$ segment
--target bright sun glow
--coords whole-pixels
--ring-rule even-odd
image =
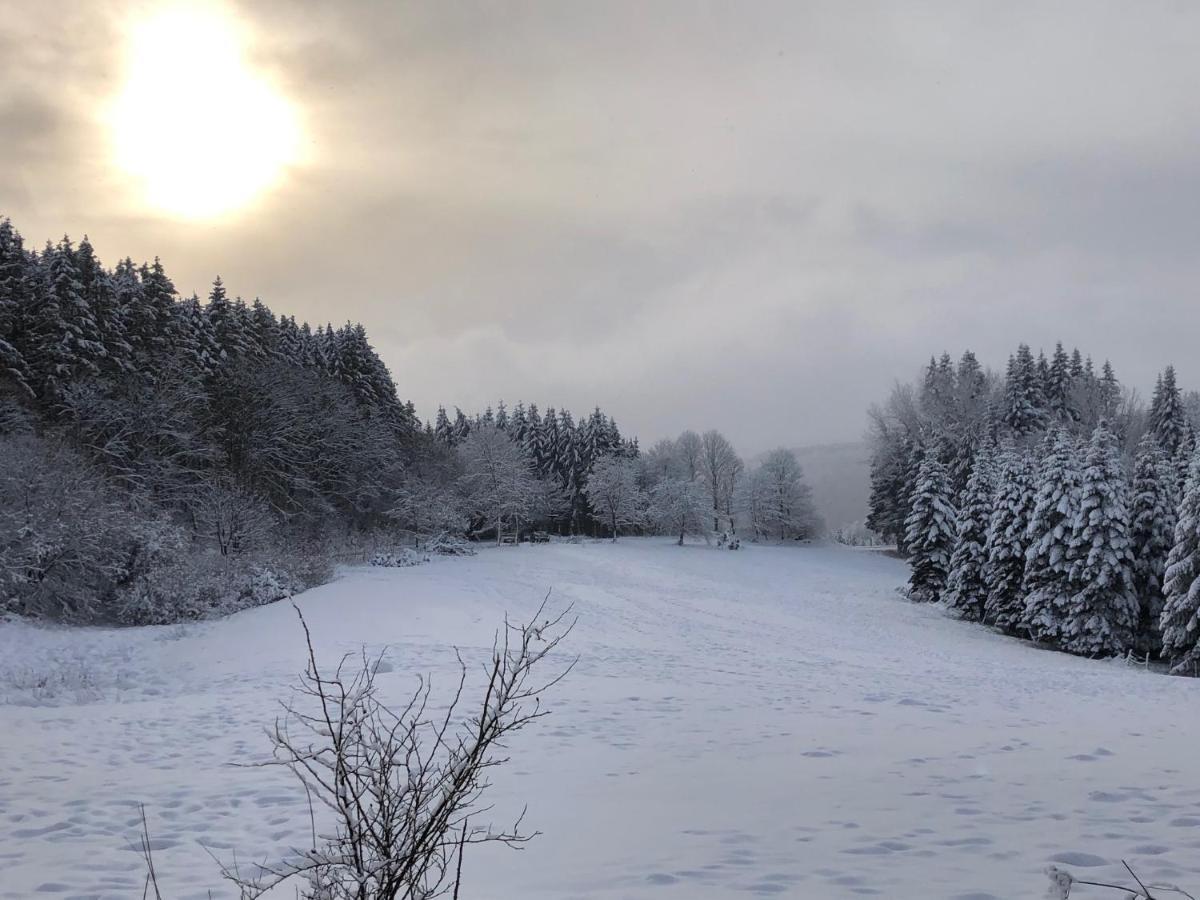
[[[298,160],[301,133],[294,108],[271,84],[250,68],[242,53],[247,35],[237,22],[219,7],[188,3],[160,10],[130,30],[126,82],[111,111],[111,124],[117,162],[125,171],[144,182],[147,202],[167,213],[188,218],[211,218],[243,207],[281,180],[288,165]]]

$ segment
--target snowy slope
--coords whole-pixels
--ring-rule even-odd
[[[388,646],[396,669],[383,677],[399,698],[415,672],[431,671],[448,687],[453,643],[481,655],[504,611],[527,614],[549,588],[580,615],[570,646],[582,656],[578,669],[550,697],[553,715],[518,738],[511,767],[497,776],[498,820],[529,804],[527,824],[545,833],[521,852],[484,847],[468,863],[465,896],[472,898],[712,898],[737,896],[938,898],[1041,897],[1046,864],[1060,860],[1091,876],[1114,876],[1125,857],[1145,876],[1200,887],[1200,683],[1037,650],[900,599],[893,591],[906,574],[896,560],[836,547],[749,547],[740,553],[632,539],[621,543],[506,548],[403,570],[358,569],[299,598],[325,660],[361,645]],[[0,625],[0,897],[140,897],[137,802],[146,803],[164,887],[172,899],[229,896],[206,849],[224,859],[272,856],[307,839],[307,813],[285,772],[228,766],[261,758],[268,745],[262,733],[303,662],[298,623],[288,604],[279,604],[190,628],[64,631]]]

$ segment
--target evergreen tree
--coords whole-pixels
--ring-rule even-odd
[[[939,600],[945,587],[957,531],[952,489],[946,471],[934,453],[927,453],[920,466],[912,499],[912,508],[906,520],[906,542],[909,552],[909,562],[912,570],[909,581],[909,597],[915,601],[928,602]]]
[[[1081,354],[1078,348],[1074,348],[1071,355],[1069,370],[1072,382],[1082,379],[1085,374],[1085,370]]]
[[[130,328],[125,316],[136,306],[137,279],[131,262],[125,275],[125,297],[119,297],[113,274],[105,270],[96,256],[92,245],[85,234],[75,253],[75,261],[83,294],[95,327],[95,337],[101,348],[95,361],[101,370],[113,374],[123,374],[133,371],[133,349],[128,339]]]
[[[99,328],[84,292],[70,241],[65,237],[56,247],[48,245],[41,261],[44,280],[41,303],[35,304],[33,326],[34,344],[30,358],[40,379],[43,399],[53,402],[60,399],[67,385],[79,378],[95,376],[101,373],[97,362],[105,356]]]
[[[1001,450],[996,464],[997,482],[993,511],[988,524],[984,578],[988,591],[984,612],[984,621],[1013,634],[1024,615],[1023,586],[1027,544],[1026,533],[1032,511],[1033,491],[1033,472],[1027,457],[1010,443]]]
[[[1160,621],[1163,605],[1163,580],[1166,564],[1173,542],[1176,513],[1175,471],[1152,433],[1147,433],[1138,445],[1132,484],[1131,538],[1134,561],[1134,586],[1140,605],[1137,647],[1141,653],[1158,652],[1161,645]]]
[[[1043,423],[1043,410],[1045,403],[1037,367],[1028,345],[1021,343],[1015,356],[1010,357],[1006,377],[1004,422],[1015,435],[1024,435],[1039,429]]]
[[[25,251],[21,236],[6,218],[0,220],[0,386],[7,382],[14,386],[21,395],[34,395],[34,376],[24,353],[30,349],[25,319],[32,305],[30,277],[32,263]]]
[[[1200,453],[1193,458],[1180,506],[1171,548],[1164,573],[1164,604],[1160,621],[1162,640],[1162,656],[1169,661],[1172,674],[1200,675]]]
[[[445,446],[453,446],[454,442],[453,428],[451,424],[444,406],[439,405],[436,416],[433,432],[435,439]]]
[[[1072,532],[1079,509],[1082,472],[1074,440],[1065,428],[1058,428],[1047,440],[1048,447],[1038,468],[1033,505],[1026,531],[1026,559],[1023,583],[1024,609],[1022,624],[1034,640],[1057,643],[1070,610],[1074,592],[1069,561]]]
[[[175,286],[166,274],[159,258],[155,257],[152,265],[142,265],[139,270],[143,315],[139,317],[138,338],[138,350],[152,358],[162,356],[168,353],[179,336],[177,331],[176,304],[177,292]]]
[[[1116,655],[1131,647],[1138,622],[1139,606],[1133,583],[1133,572],[1126,484],[1116,438],[1106,422],[1102,421],[1094,431],[1085,461],[1080,490],[1079,511],[1072,530],[1070,551],[1071,579],[1077,587],[1061,629],[1060,645],[1069,652],[1089,656]]]
[[[1071,362],[1060,340],[1056,344],[1049,368],[1047,388],[1047,403],[1052,414],[1059,422],[1069,422],[1074,420],[1076,414],[1072,407],[1072,385]]]
[[[916,456],[910,441],[899,429],[883,426],[872,454],[870,469],[870,494],[866,526],[886,540],[896,542],[899,553],[906,554],[905,523],[908,512],[910,499],[908,477],[911,459]]]
[[[1189,425],[1181,394],[1176,382],[1176,374],[1173,366],[1168,365],[1157,380],[1149,415],[1149,427],[1164,450],[1169,455],[1174,456],[1186,441]]]
[[[984,574],[988,522],[993,508],[994,476],[992,451],[985,446],[976,454],[970,476],[959,499],[955,543],[949,566],[944,603],[962,617],[978,621],[982,621],[987,590]]]
[[[1105,359],[1099,381],[1101,402],[1101,417],[1111,424],[1119,409],[1121,396],[1120,384],[1109,361]]]

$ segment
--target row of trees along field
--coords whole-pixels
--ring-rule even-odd
[[[207,297],[180,298],[161,263],[102,265],[86,238],[76,246],[67,238],[32,252],[9,220],[0,219],[0,516],[0,611],[79,620],[158,622],[208,615],[271,600],[325,579],[334,557],[409,536],[496,537],[537,529],[567,534],[611,534],[630,529],[687,535],[743,525],[756,536],[787,538],[811,533],[816,520],[796,460],[782,450],[748,473],[728,442],[715,431],[662,442],[645,455],[600,408],[578,423],[568,411],[518,406],[420,422],[359,324],[314,327],[229,294],[218,278]]]
[[[869,527],[895,542],[911,563],[910,598],[920,601],[941,601],[957,614],[1071,653],[1097,657],[1133,653],[1166,659],[1177,674],[1200,674],[1200,466],[1195,437],[1200,396],[1181,392],[1171,365],[1159,376],[1149,405],[1121,385],[1108,361],[1097,372],[1091,360],[1057,345],[1050,359],[1022,344],[1010,359],[1003,378],[983,369],[969,350],[955,363],[948,354],[933,360],[917,383],[897,385],[886,403],[871,410],[872,463]]]

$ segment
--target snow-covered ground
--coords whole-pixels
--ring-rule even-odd
[[[558,603],[574,602],[580,621],[568,643],[581,663],[549,697],[553,714],[518,737],[510,767],[496,776],[497,819],[528,803],[527,825],[545,833],[521,852],[484,846],[468,859],[464,895],[473,898],[719,898],[739,896],[1019,899],[1044,895],[1046,865],[1057,860],[1085,876],[1117,876],[1124,857],[1145,877],[1200,887],[1200,683],[1041,651],[898,598],[905,567],[892,559],[836,547],[748,547],[737,553],[652,539],[508,548],[409,569],[357,569],[298,598],[325,661],[361,646],[388,650],[395,669],[379,677],[400,698],[423,671],[449,686],[454,644],[481,658],[503,613],[528,614],[551,587]],[[193,627],[128,630],[47,630],[9,623],[0,629],[0,897],[141,897],[138,802],[146,805],[165,894],[172,899],[230,896],[210,855],[251,861],[304,843],[309,829],[303,800],[284,771],[229,766],[264,756],[264,732],[304,663],[295,612],[283,603]]]

